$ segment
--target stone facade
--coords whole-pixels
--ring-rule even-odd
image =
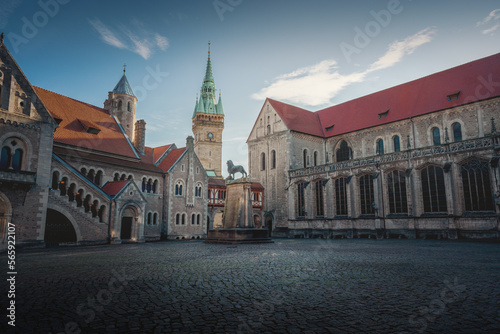
[[[301,116],[300,123],[317,121],[318,116],[308,111],[299,110],[291,117],[292,108],[298,108],[268,99],[261,110],[248,140],[250,174],[265,187],[264,211],[266,216],[273,218],[273,236],[336,238],[351,237],[460,238],[499,238],[500,177],[498,164],[500,153],[500,133],[495,129],[500,122],[500,94],[496,77],[492,77],[489,71],[474,73],[478,81],[468,83],[472,90],[464,90],[460,102],[453,103],[453,96],[448,95],[451,106],[443,109],[429,111],[373,126],[361,128],[352,120],[352,130],[336,135],[328,136],[300,129],[291,119]],[[325,134],[340,124],[321,124]],[[374,97],[369,96],[351,103],[357,105]],[[439,80],[450,72],[427,77]],[[445,100],[449,87],[441,87]],[[378,114],[379,119],[386,117],[389,110]],[[499,55],[494,55],[490,61],[498,62]],[[484,78],[494,83],[486,87]],[[392,94],[391,89],[376,94]],[[460,71],[462,67],[458,67],[450,71]],[[419,84],[418,80],[408,86]]]

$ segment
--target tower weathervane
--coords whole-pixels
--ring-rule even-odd
[[[127,66],[125,62],[123,65],[123,71],[125,75],[126,70],[126,66]]]

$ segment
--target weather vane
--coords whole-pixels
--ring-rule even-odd
[[[123,71],[125,75],[126,70],[126,66],[127,66],[125,62],[123,65]]]

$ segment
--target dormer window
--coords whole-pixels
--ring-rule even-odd
[[[390,110],[390,109],[388,110],[378,114],[379,117],[377,118],[381,119],[386,118]]]
[[[99,127],[92,123],[87,121],[78,119],[78,120],[86,132],[92,134],[96,135],[101,131],[99,128]]]
[[[325,129],[327,132],[333,130],[333,129],[335,125],[335,124],[332,125],[325,128]]]
[[[458,100],[459,96],[461,92],[462,91],[458,91],[458,92],[448,95],[447,94],[448,101],[451,101]]]

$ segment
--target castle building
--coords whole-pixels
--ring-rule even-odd
[[[315,112],[267,98],[248,137],[249,171],[253,178],[264,186],[264,222],[272,226],[273,236],[296,238],[392,237],[417,238],[500,238],[500,134],[497,130],[500,112],[500,53]]]
[[[15,230],[17,246],[75,243],[80,244],[135,242],[164,239],[198,239],[206,237],[207,229],[208,177],[202,164],[195,152],[195,140],[191,136],[187,138],[185,147],[178,148],[174,143],[154,148],[145,146],[146,124],[144,120],[136,120],[137,99],[127,79],[125,72],[101,108],[31,85],[6,47],[1,37],[0,45],[0,248],[6,248],[8,232]]]

